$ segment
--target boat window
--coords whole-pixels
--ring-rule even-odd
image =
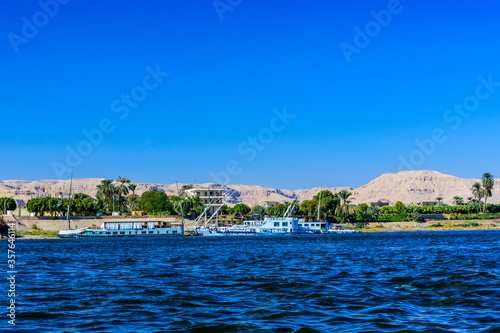
[[[282,222],[282,226],[288,226],[288,222]]]
[[[149,231],[149,234],[153,234],[153,231]]]
[[[111,234],[111,232],[106,232],[106,234]]]
[[[113,232],[113,236],[114,235],[118,234],[118,232]]]
[[[121,233],[120,231],[120,234],[124,234],[126,233],[122,231]]]
[[[174,234],[176,234],[178,232],[175,230],[171,232]]]
[[[146,234],[146,231],[143,231],[140,233],[145,234]]]
[[[279,227],[279,222],[274,222],[274,226],[277,227]]]

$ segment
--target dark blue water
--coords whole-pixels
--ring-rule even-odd
[[[135,332],[322,332],[343,331],[347,332],[454,331],[500,331],[500,231],[470,232],[385,233],[350,235],[322,235],[263,237],[205,238],[201,237],[24,241],[17,241],[18,265],[16,330],[30,332],[116,331]],[[6,316],[1,327],[8,327]]]

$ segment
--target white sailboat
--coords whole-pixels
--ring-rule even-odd
[[[71,229],[70,224],[70,208],[72,196],[72,190],[73,172],[73,168],[72,170],[71,177],[69,194],[68,199],[68,204],[66,218],[66,229],[64,230],[60,230],[58,236],[58,237],[63,238],[75,238],[79,235],[83,234],[86,230],[84,228],[78,229]]]

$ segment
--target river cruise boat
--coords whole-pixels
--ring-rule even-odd
[[[57,237],[64,238],[98,238],[121,237],[152,236],[180,236],[184,235],[184,227],[167,222],[157,221],[138,221],[132,222],[126,221],[120,222],[103,222],[100,229],[83,229],[61,230]]]
[[[196,235],[203,236],[251,236],[274,235],[297,234],[299,230],[297,218],[287,217],[281,217],[275,218],[267,217],[263,220],[245,221],[243,225],[233,226],[227,227],[229,226],[218,227],[215,225],[211,225],[206,228],[194,228]]]
[[[358,230],[353,230],[345,229],[343,225],[337,224],[332,224],[326,221],[308,221],[305,219],[299,219],[299,223],[298,225],[299,229],[299,233],[306,234],[327,234],[325,233],[335,234],[356,233],[361,232]]]
[[[328,222],[324,221],[309,221],[305,219],[299,219],[298,224],[299,230],[303,233],[322,233],[328,229]]]

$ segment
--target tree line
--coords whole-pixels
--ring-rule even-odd
[[[394,206],[379,207],[375,206],[369,207],[365,202],[357,205],[352,203],[352,193],[346,189],[336,193],[326,190],[321,191],[310,200],[305,200],[301,202],[281,203],[271,207],[265,207],[258,205],[251,207],[243,203],[236,204],[232,207],[225,205],[221,208],[220,213],[225,215],[244,216],[251,218],[262,218],[266,216],[283,216],[293,203],[291,215],[299,217],[315,217],[319,214],[320,219],[327,219],[342,222],[352,222],[418,220],[420,214],[447,214],[500,213],[500,205],[487,204],[487,199],[492,196],[494,184],[493,175],[485,172],[480,183],[475,183],[471,190],[471,195],[466,203],[461,197],[454,197],[453,206],[443,205],[443,198],[436,198],[437,206],[406,206],[400,201],[396,202]],[[136,194],[137,185],[132,183],[127,177],[120,177],[116,180],[104,179],[97,187],[96,199],[81,193],[75,194],[71,201],[71,214],[82,215],[110,214],[116,211],[127,213],[134,211],[144,211],[151,215],[177,215],[183,212],[185,216],[199,215],[205,209],[199,197],[185,196],[186,190],[190,189],[193,185],[186,185],[181,188],[179,195],[168,195],[154,187],[140,195]],[[45,197],[28,200],[27,207],[28,211],[33,212],[37,215],[65,216],[68,203],[68,198],[57,198]]]
[[[143,211],[151,215],[165,215],[180,214],[181,210],[181,205],[185,216],[202,213],[204,208],[199,197],[189,197],[185,196],[185,190],[189,188],[189,185],[183,187],[179,196],[174,195],[170,196],[156,188],[152,188],[141,195],[136,194],[137,185],[132,183],[127,177],[119,177],[117,180],[105,179],[96,187],[97,191],[95,199],[86,194],[78,193],[72,196],[70,204],[70,213],[76,215],[85,215],[92,216],[97,214],[104,215],[108,215],[113,212],[130,213],[133,211]],[[68,205],[68,198],[59,198],[45,197],[43,198],[33,198],[28,201],[26,207],[29,212],[33,213],[37,216],[49,215],[53,217],[65,217]]]

